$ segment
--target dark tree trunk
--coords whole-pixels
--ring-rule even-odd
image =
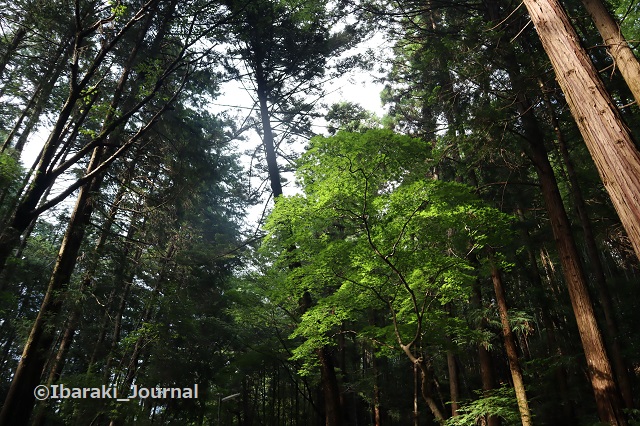
[[[553,171],[542,143],[542,136],[529,112],[522,114],[525,129],[529,128],[529,140],[531,156],[539,178],[549,218],[564,274],[588,366],[591,383],[593,388],[601,420],[618,424],[626,424],[621,410],[622,406],[618,393],[611,366],[595,316],[585,276],[566,212],[557,185]],[[529,111],[528,105],[521,103],[522,111]],[[531,132],[539,136],[531,138]]]
[[[0,416],[0,425],[27,424],[34,405],[34,390],[39,383],[47,359],[47,355],[54,341],[54,332],[48,327],[52,318],[56,318],[62,308],[63,300],[58,293],[69,282],[76,260],[80,245],[84,236],[85,225],[89,222],[93,207],[92,196],[97,187],[90,185],[81,190],[58,256],[44,299],[37,317],[33,325],[4,403]]]
[[[277,157],[275,148],[273,132],[270,121],[270,115],[268,105],[268,92],[267,83],[260,62],[258,62],[256,73],[257,92],[259,103],[263,134],[262,134],[270,183],[274,200],[283,194],[282,189],[279,170],[277,163]]]
[[[562,355],[563,351],[556,338],[556,326],[551,316],[549,297],[545,294],[545,290],[541,279],[540,272],[529,233],[524,227],[521,227],[521,237],[526,247],[530,268],[530,276],[534,287],[539,295],[536,299],[537,304],[540,308],[539,314],[545,329],[549,356]],[[555,374],[560,401],[562,406],[563,418],[557,419],[562,421],[566,424],[576,423],[576,418],[572,402],[569,396],[569,389],[566,371],[562,365],[555,367]],[[519,207],[516,210],[516,215],[523,224],[525,221],[525,215]]]
[[[340,392],[332,358],[328,348],[324,347],[317,350],[316,352],[320,361],[321,377],[321,382],[324,400],[326,426],[339,426],[343,425],[343,417],[342,408],[340,404]]]
[[[1,77],[12,56],[18,49],[20,45],[25,38],[27,33],[26,28],[23,24],[19,24],[19,27],[14,34],[10,44],[8,45],[5,53],[0,59],[0,77]]]
[[[377,357],[372,349],[370,352],[372,372],[374,381],[373,384],[373,412],[374,426],[381,426],[381,415],[380,406],[381,402],[380,398],[379,373]]]
[[[50,351],[53,340],[52,330],[47,330],[50,321],[58,316],[62,308],[63,300],[57,293],[65,288],[69,282],[77,261],[77,256],[84,237],[85,229],[90,222],[93,211],[98,202],[95,198],[102,185],[105,171],[91,178],[81,189],[55,264],[43,302],[32,329],[6,398],[0,417],[0,425],[4,425],[8,419],[17,419],[25,423],[30,416],[34,402],[33,389],[37,386],[46,363],[46,354]],[[139,36],[128,58],[110,104],[109,112],[104,120],[103,128],[107,127],[115,115],[116,110],[120,105],[133,62],[144,39],[144,36],[152,21],[152,14],[146,20],[146,26]],[[87,176],[97,169],[106,153],[106,147],[98,146],[93,151],[87,170]],[[65,332],[66,344],[70,344],[70,340],[75,332],[75,323]],[[65,349],[61,355],[66,355]]]
[[[459,389],[458,376],[457,365],[455,355],[452,350],[447,350],[447,363],[449,375],[449,384],[451,407],[451,416],[454,417],[458,415],[457,411],[459,407],[458,400],[459,402]]]
[[[587,362],[591,382],[601,420],[613,424],[627,424],[621,410],[622,406],[611,366],[595,316],[588,289],[587,281],[573,236],[568,218],[546,150],[543,133],[533,113],[533,107],[522,91],[521,77],[514,55],[508,52],[505,58],[508,62],[507,71],[515,91],[514,101],[523,129],[523,135],[528,147],[527,152],[534,166],[540,182],[542,193],[559,256]],[[574,35],[575,49],[581,50],[574,31],[567,19],[561,23],[555,14],[560,13],[566,18],[564,12],[555,0],[524,0],[526,5],[542,39],[545,50],[554,49],[553,43],[561,45],[554,55],[571,44],[568,30]],[[574,87],[574,93],[581,92],[582,112],[581,119],[596,119],[589,107],[583,110],[584,106],[591,105],[595,101],[586,95],[585,87],[595,87],[596,81],[592,81],[588,85],[583,69],[583,79],[580,88]],[[563,68],[563,77],[558,79],[570,105],[570,97],[562,80],[578,70],[575,66],[585,66],[587,61],[594,68],[585,56],[586,62],[576,60],[572,67]],[[496,11],[497,3],[491,0],[488,8],[491,22],[500,22]],[[563,52],[564,58],[555,58],[566,65],[565,61],[572,57],[576,57],[577,52],[568,49]],[[638,173],[634,179],[640,191],[640,155],[636,152]],[[624,126],[617,111],[609,111],[610,119]],[[626,132],[626,128],[617,127],[620,132],[613,140],[618,140]],[[593,131],[592,123],[586,125],[577,119],[579,128],[589,128]],[[598,109],[604,110],[613,104],[604,102]],[[637,199],[640,192],[636,192],[629,200]],[[602,89],[601,97],[606,92],[595,75]],[[550,8],[551,2],[556,4],[557,9]],[[538,25],[542,25],[545,35],[540,34],[541,30]],[[640,223],[638,223],[638,237],[640,237]],[[640,219],[640,206],[636,207]],[[620,178],[611,175],[611,179]],[[577,82],[571,77],[569,81]],[[592,153],[597,164],[598,160]],[[616,127],[616,123],[609,123]]]

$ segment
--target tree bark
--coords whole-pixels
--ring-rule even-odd
[[[413,390],[413,426],[419,426],[419,404],[418,406],[419,399],[418,397],[419,391],[418,368],[416,363],[413,364],[413,385],[414,389]]]
[[[70,160],[80,159],[94,147],[99,147],[116,128],[123,128],[133,114],[152,99],[163,84],[165,80],[158,80],[153,91],[139,102],[130,110],[118,115],[113,115],[114,119],[105,126],[101,134],[59,167],[53,170],[53,160],[60,152],[64,134],[69,125],[69,120],[77,106],[78,102],[103,63],[122,37],[141,20],[133,17],[122,28],[88,63],[84,75],[80,75],[80,63],[83,50],[80,46],[96,29],[84,30],[76,28],[72,57],[69,93],[59,113],[41,153],[34,178],[32,182],[10,217],[0,235],[0,272],[4,269],[6,262],[19,242],[20,236],[32,220],[38,217],[41,211],[36,208],[44,193],[55,182],[56,178],[76,163]],[[154,8],[156,1],[150,1],[141,6],[135,16],[148,16],[147,22],[155,16]],[[130,141],[131,143],[139,138],[168,106],[172,99],[170,99]],[[91,179],[80,179],[70,186],[63,193],[69,194],[83,185],[87,185]],[[103,170],[116,159],[112,156],[99,167]],[[119,148],[118,153],[123,154],[130,143]],[[148,28],[138,28],[142,37]],[[54,203],[41,208],[50,208]],[[77,15],[78,26],[81,17]],[[80,116],[86,118],[86,112]]]
[[[532,426],[532,420],[526,394],[522,372],[519,361],[515,341],[511,327],[509,323],[508,312],[504,287],[500,271],[491,259],[491,274],[499,312],[505,346],[517,401],[522,423],[523,426]]]
[[[58,292],[69,282],[84,233],[86,223],[88,223],[93,208],[85,208],[91,205],[90,196],[94,187],[91,185],[82,189],[78,197],[77,203],[59,252],[40,311],[34,322],[0,414],[0,425],[21,424],[27,424],[35,401],[33,392],[40,380],[47,358],[47,354],[54,341],[53,330],[48,329],[47,325],[58,315],[62,307],[63,301]]]
[[[556,135],[558,147],[566,169],[570,187],[570,193],[583,231],[584,241],[591,271],[593,275],[602,312],[604,316],[606,328],[609,336],[609,346],[620,391],[627,408],[633,408],[633,393],[619,336],[619,332],[612,301],[600,256],[600,252],[597,247],[593,230],[578,178],[562,131],[556,118],[553,106],[544,89],[544,84],[540,82],[543,95]]]
[[[316,350],[320,362],[322,387],[325,405],[325,416],[326,426],[339,426],[343,425],[342,410],[340,403],[340,393],[336,375],[332,359],[327,347],[323,347]]]
[[[602,37],[607,50],[613,59],[615,65],[620,71],[635,100],[636,104],[640,106],[640,64],[631,49],[619,26],[613,18],[601,0],[582,0],[582,2]]]
[[[494,376],[494,371],[492,358],[487,347],[483,342],[478,345],[478,357],[483,394],[487,396],[490,391],[496,388],[496,382]],[[480,282],[476,280],[473,287],[470,300],[472,306],[476,309],[482,309],[482,295],[480,286]],[[499,426],[501,422],[499,417],[493,416],[488,416],[486,420],[487,426]],[[476,329],[485,329],[487,326],[487,320],[483,315],[480,322],[476,327]]]
[[[52,332],[46,330],[48,323],[59,315],[62,308],[63,300],[57,293],[68,285],[77,261],[77,257],[84,235],[86,227],[90,222],[92,213],[97,203],[94,198],[102,185],[105,173],[104,171],[91,178],[81,189],[58,255],[41,308],[31,330],[30,335],[17,368],[0,416],[0,426],[10,419],[26,423],[33,409],[34,402],[33,389],[37,386],[46,363],[46,355],[54,342]],[[134,61],[152,21],[153,15],[149,15],[135,45],[128,57],[111,102],[109,112],[104,119],[103,130],[109,125],[120,105],[126,84]],[[86,173],[88,175],[97,169],[107,151],[105,147],[97,146],[93,151]],[[64,335],[65,343],[70,345],[75,329],[75,324],[70,324]],[[66,351],[63,345],[61,356],[66,356]],[[55,361],[61,363],[62,359]]]
[[[622,406],[618,393],[611,366],[597,322],[588,290],[587,281],[573,237],[570,224],[559,192],[553,171],[544,148],[537,143],[530,143],[531,155],[539,177],[546,207],[563,270],[588,367],[592,387],[594,391],[596,402],[601,420],[611,424],[622,425],[626,424],[622,411]]]
[[[381,402],[380,393],[378,362],[373,347],[369,352],[371,359],[371,363],[373,378],[373,406],[372,408],[373,412],[374,426],[381,426],[381,411],[380,406]]]
[[[449,384],[451,404],[451,416],[454,417],[458,415],[457,411],[459,407],[459,393],[458,372],[456,360],[455,355],[452,350],[447,350],[447,363],[449,375]]]
[[[584,50],[580,45],[578,37],[558,0],[524,0],[525,4],[555,71],[559,84],[565,95],[568,104],[616,210],[634,248],[636,254],[640,259],[640,154],[628,129],[598,75],[597,71]]]
[[[544,289],[536,257],[528,230],[523,226],[521,226],[521,237],[526,249],[530,267],[531,282],[539,295],[534,301],[540,309],[540,316],[546,332],[549,356],[562,355],[563,351],[557,341],[555,332],[556,326],[551,316],[550,309],[551,303]],[[561,366],[555,366],[555,374],[557,383],[557,387],[564,417],[557,419],[567,424],[571,424],[576,423],[576,419],[573,406],[569,395],[566,370]],[[525,217],[523,212],[520,207],[516,207],[516,215],[523,225],[525,222]]]
[[[279,168],[278,168],[272,127],[270,121],[270,115],[268,105],[268,92],[266,79],[260,62],[258,62],[256,72],[257,93],[259,102],[263,134],[263,144],[265,151],[268,173],[273,196],[275,201],[283,193],[280,178]]]

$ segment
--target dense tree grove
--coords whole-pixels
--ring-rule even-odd
[[[640,5],[633,0],[425,0],[255,0],[18,0],[0,5],[0,425],[283,425],[631,425],[640,423],[640,300],[637,286],[640,282],[640,68],[638,50]],[[387,113],[377,118],[372,106],[345,101],[329,105],[326,82],[374,67],[385,71],[381,98]],[[221,109],[218,100],[234,85],[244,87],[254,104],[238,105],[246,114]],[[382,32],[392,47],[386,55],[371,42],[374,31]],[[262,205],[264,214],[258,219],[247,213]],[[295,184],[284,178],[294,172]]]

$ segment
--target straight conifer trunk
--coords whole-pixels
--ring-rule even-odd
[[[454,352],[451,350],[447,350],[447,363],[449,375],[449,384],[451,404],[451,416],[454,417],[458,415],[458,411],[459,405],[458,403],[459,399],[459,393],[458,374],[456,360]]]
[[[633,408],[633,394],[619,337],[619,333],[612,302],[602,264],[587,209],[578,178],[566,144],[565,139],[555,115],[552,104],[544,90],[544,84],[540,82],[545,103],[549,112],[550,119],[555,131],[559,150],[565,166],[570,185],[570,191],[579,220],[583,230],[584,241],[588,257],[589,265],[593,275],[598,294],[598,298],[604,315],[606,328],[609,338],[609,347],[620,391],[627,408]]]
[[[478,344],[478,357],[480,373],[482,385],[483,395],[487,397],[491,390],[496,389],[496,381],[494,375],[494,370],[492,358],[487,346],[483,343]],[[470,302],[474,309],[482,309],[482,296],[480,283],[477,279],[474,283],[470,299]],[[487,416],[486,421],[487,426],[500,426],[500,418],[496,416]],[[487,318],[483,315],[480,322],[476,327],[476,329],[481,330],[487,328],[488,324]]]
[[[635,250],[636,255],[640,258],[640,156],[629,130],[623,121],[612,99],[600,79],[594,66],[581,46],[577,35],[558,0],[524,0],[530,16],[553,66],[560,86],[564,93],[568,104],[616,210]]]
[[[74,211],[63,240],[49,283],[42,305],[31,330],[0,413],[0,425],[27,424],[32,412],[35,400],[34,390],[39,383],[47,359],[47,355],[54,341],[54,332],[47,327],[50,323],[52,318],[56,318],[62,308],[63,300],[57,293],[69,282],[75,264],[81,241],[84,236],[85,226],[89,222],[93,209],[90,195],[96,187],[92,184],[95,180],[87,186],[81,189]]]
[[[522,371],[519,362],[515,340],[509,321],[508,314],[505,291],[501,274],[499,270],[492,260],[491,269],[492,279],[502,327],[505,348],[509,363],[509,366],[522,423],[523,426],[529,426],[533,425],[530,409],[528,404]]]
[[[634,54],[622,33],[620,28],[611,15],[601,0],[582,0],[582,2],[602,37],[607,50],[613,59],[615,66],[619,69],[622,76],[627,84],[635,99],[636,104],[640,105],[640,64]]]
[[[573,237],[570,224],[559,192],[554,174],[543,146],[535,143],[530,143],[531,156],[539,178],[546,207],[561,263],[587,363],[590,378],[600,419],[607,424],[616,425],[626,425],[622,410],[622,406],[612,369],[596,319],[588,289],[586,276],[582,267],[579,254]],[[522,119],[531,119],[524,115]]]
[[[325,403],[325,416],[326,426],[343,426],[342,413],[342,408],[340,404],[340,393],[332,358],[326,346],[316,350],[320,363],[322,389]]]
[[[587,280],[572,232],[571,227],[546,150],[543,133],[533,112],[532,106],[522,90],[516,92],[515,103],[524,130],[523,135],[528,145],[528,154],[536,170],[559,256],[587,363],[589,375],[600,419],[607,424],[618,425],[627,425],[622,411],[622,404],[614,377],[612,369],[596,319],[588,289]],[[532,17],[534,24],[539,23],[544,26],[556,19],[554,14],[560,12],[566,17],[556,0],[525,0],[524,3],[530,10],[543,3],[547,5],[552,1],[558,6],[557,10],[544,9],[549,15],[545,17],[538,15],[537,20]],[[566,48],[566,38],[562,27],[556,24],[548,35],[545,49],[554,48],[553,43],[564,44],[560,49]],[[510,79],[518,90],[521,80],[519,70],[513,66],[507,66]],[[569,29],[573,32],[576,52],[580,49],[575,32],[566,19],[564,30]],[[589,97],[583,93],[581,108],[588,110]],[[577,120],[581,129],[591,126],[592,132],[597,126]],[[593,85],[580,87],[586,93],[595,92]],[[609,112],[617,115],[618,123],[624,128],[618,112],[614,109]],[[576,74],[576,67],[565,70],[568,75]],[[497,16],[493,10],[491,19],[495,23]],[[602,86],[600,95],[608,95]],[[489,2],[490,9],[496,6],[495,2]],[[640,173],[635,178],[640,185]],[[586,62],[593,68],[585,54]],[[595,79],[602,85],[594,73]],[[637,168],[640,172],[640,160]],[[599,170],[601,165],[596,160]],[[570,56],[568,51],[563,55]]]
[[[273,195],[275,201],[283,193],[277,161],[272,126],[271,128],[270,117],[267,100],[268,96],[266,79],[263,74],[261,64],[258,62],[256,74],[257,84],[258,89],[257,92],[259,101],[263,135],[263,143],[265,151],[268,173]]]

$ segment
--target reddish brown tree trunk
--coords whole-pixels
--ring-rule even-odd
[[[570,224],[558,189],[554,174],[543,147],[536,143],[531,143],[532,159],[539,177],[546,207],[563,270],[588,367],[591,382],[601,420],[613,424],[626,424],[621,410],[622,406],[618,393],[611,366],[595,316],[588,289],[587,282],[571,230]]]
[[[529,233],[522,225],[521,228],[521,237],[524,242],[529,260],[531,271],[531,281],[540,294],[536,299],[537,304],[540,309],[540,317],[545,328],[548,346],[549,356],[562,355],[562,349],[558,343],[555,334],[556,327],[553,320],[550,315],[549,310],[550,303],[542,283],[540,272]],[[559,419],[566,424],[575,423],[576,419],[572,403],[569,394],[566,371],[561,365],[554,368],[557,382],[557,387],[561,401],[558,402],[562,405],[563,414],[563,418]],[[525,221],[524,213],[518,206],[516,214],[523,225]]]
[[[597,71],[579,42],[577,35],[558,0],[524,0],[525,4],[555,71],[559,84],[565,95],[568,104],[616,210],[635,250],[636,255],[640,258],[640,156],[629,130],[623,121],[612,99],[598,75]],[[606,421],[615,417],[612,410],[604,410],[610,412]]]
[[[595,284],[598,294],[598,299],[604,315],[606,328],[609,336],[609,346],[620,391],[627,408],[633,408],[633,394],[628,372],[624,358],[614,309],[600,256],[600,252],[597,247],[595,238],[578,178],[562,131],[556,118],[553,106],[546,93],[544,84],[540,82],[544,100],[551,119],[556,135],[558,147],[565,166],[570,186],[570,193],[583,230],[584,240],[589,262],[589,267],[593,274]]]
[[[374,426],[381,426],[380,398],[380,390],[378,376],[379,375],[377,358],[373,350],[370,351],[373,378],[374,382],[373,387],[373,408]]]

